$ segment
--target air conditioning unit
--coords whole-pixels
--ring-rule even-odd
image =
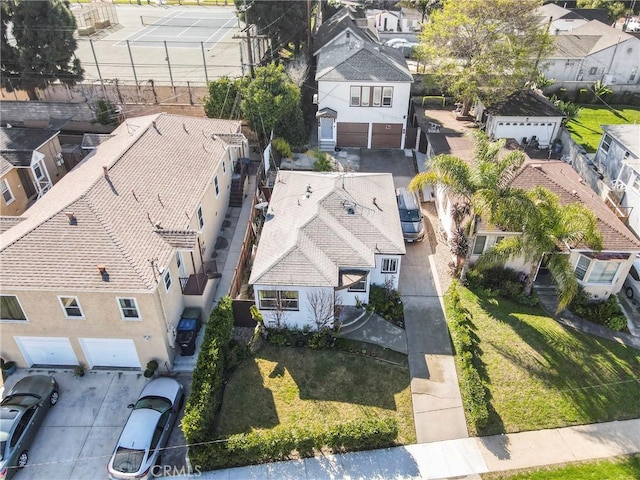
[[[318,104],[318,94],[313,94],[312,101],[313,104],[316,105]]]

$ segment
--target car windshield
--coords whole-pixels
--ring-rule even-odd
[[[2,461],[7,441],[0,441],[0,461]]]
[[[420,214],[419,210],[415,209],[409,209],[411,210],[403,209],[399,209],[400,217],[401,222],[416,222],[420,221]]]
[[[113,468],[117,471],[124,473],[135,473],[140,470],[144,457],[145,451],[143,450],[130,449],[119,447],[116,452],[113,462]]]
[[[133,409],[151,409],[163,413],[171,407],[171,403],[168,399],[160,397],[145,397],[138,400]]]

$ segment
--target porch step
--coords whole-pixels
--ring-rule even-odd
[[[342,325],[340,329],[340,334],[342,335],[350,333],[355,331],[361,328],[369,321],[373,314],[373,312],[370,312],[365,309],[362,309],[361,313],[356,314],[358,315],[349,316]]]

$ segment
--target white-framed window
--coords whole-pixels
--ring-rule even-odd
[[[577,279],[586,284],[596,284],[609,285],[613,284],[617,274],[621,266],[622,262],[616,261],[610,261],[591,259],[587,256],[581,255],[579,258],[574,271]]]
[[[370,103],[370,91],[371,87],[366,86],[368,87],[362,87],[361,94],[361,106],[366,107],[368,107]]]
[[[7,205],[11,203],[16,199],[13,195],[9,185],[6,179],[3,179],[0,183],[0,189],[4,200]]]
[[[219,196],[220,192],[218,177],[216,174],[214,177],[214,185],[216,198]]]
[[[13,295],[0,295],[0,321],[13,322],[26,322],[27,318],[17,296]]]
[[[597,67],[591,67],[589,70],[589,75],[596,75],[597,71]]]
[[[600,148],[605,152],[608,152],[609,149],[612,141],[612,138],[607,134],[605,134],[603,138],[602,143]]]
[[[640,174],[635,174],[635,176],[632,186],[635,190],[640,192]]]
[[[353,86],[351,87],[350,88],[350,106],[360,106],[360,100],[361,88],[358,86]]]
[[[485,245],[486,245],[487,237],[483,235],[480,235],[476,236],[473,250],[472,254],[475,255],[479,255],[483,253],[484,253]]]
[[[141,320],[141,318],[137,304],[136,298],[122,298],[118,297],[117,300],[118,304],[121,314],[123,320]]]
[[[200,230],[202,230],[204,226],[204,218],[203,213],[202,206],[199,206],[197,210],[198,225]]]
[[[393,87],[389,86],[384,87],[380,86],[350,86],[350,106],[361,107],[391,107],[393,103]]]
[[[382,88],[383,87],[373,87],[373,91],[372,106],[377,107],[381,106]]]
[[[396,273],[397,271],[397,259],[395,258],[383,258],[382,260],[381,271],[383,273]]]
[[[382,106],[388,107],[392,106],[393,92],[393,87],[385,87],[383,88],[382,99]]]
[[[222,161],[222,166],[223,174],[225,174],[225,176],[227,171],[226,164],[226,159],[223,158]]]
[[[355,283],[351,285],[348,289],[349,292],[366,292],[367,290],[367,277],[365,276],[359,280]]]
[[[581,255],[578,260],[578,261],[574,270],[576,278],[581,281],[584,280],[585,276],[590,264],[590,260],[588,257]]]
[[[299,296],[298,291],[282,290],[259,290],[258,295],[260,309],[265,310],[290,310],[295,311],[299,310]]]
[[[85,318],[78,299],[76,296],[58,296],[58,298],[66,318],[69,319],[83,319]]]
[[[163,276],[163,278],[165,289],[168,292],[171,286],[172,281],[170,271],[167,269]]]

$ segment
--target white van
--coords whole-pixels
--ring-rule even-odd
[[[406,188],[397,188],[396,193],[397,201],[404,240],[408,242],[421,241],[424,239],[425,231],[419,198],[415,192],[411,192]]]

